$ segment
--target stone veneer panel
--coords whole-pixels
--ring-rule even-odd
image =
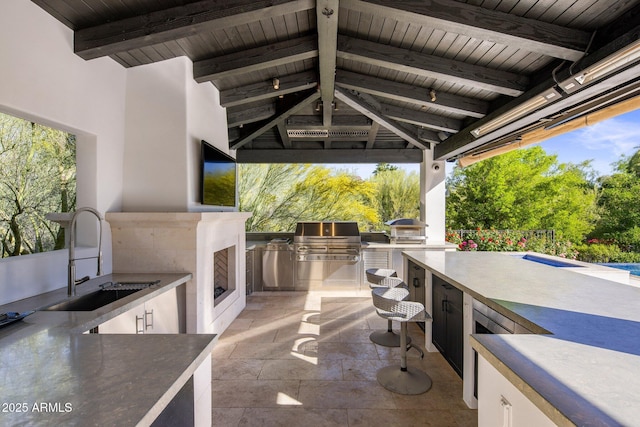
[[[110,224],[112,233],[113,273],[147,273],[190,272],[194,276],[187,284],[187,333],[222,333],[246,305],[245,221],[252,214],[243,212],[195,213],[142,213],[114,212],[106,214],[106,219]],[[213,252],[228,247],[234,247],[236,251],[234,259],[235,292],[214,307],[213,294]]]

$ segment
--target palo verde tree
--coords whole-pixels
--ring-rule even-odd
[[[592,230],[596,216],[595,211],[596,190],[591,180],[593,174],[588,161],[580,164],[559,164],[555,155],[547,155],[541,147],[536,146],[528,149],[517,150],[479,162],[466,168],[455,167],[452,176],[447,181],[448,194],[446,207],[447,227],[453,229],[493,228],[498,229],[554,229],[565,238],[574,241],[580,241]]]
[[[375,186],[376,194],[375,201],[380,219],[383,222],[398,218],[409,218],[418,219],[420,214],[420,185],[419,174],[415,172],[408,172],[393,166],[383,164],[383,167],[378,166],[370,180]]]
[[[75,137],[67,133],[0,113],[0,249],[3,257],[41,252],[60,248],[64,246],[64,237],[58,226],[45,219],[46,214],[52,212],[65,212],[75,209]]]
[[[344,220],[357,221],[362,229],[368,229],[370,224],[378,223],[377,213],[371,202],[374,192],[373,186],[368,182],[344,171],[337,171],[318,165],[292,164],[240,164],[239,177],[240,210],[254,213],[246,225],[248,231],[293,231],[297,222],[301,221]]]

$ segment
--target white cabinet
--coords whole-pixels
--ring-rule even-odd
[[[478,355],[478,427],[550,427],[557,426],[519,390],[482,356]]]
[[[97,332],[107,334],[165,334],[185,332],[184,323],[181,318],[184,314],[184,300],[178,297],[180,286],[167,291],[149,300],[134,307],[128,311],[119,315],[114,318],[99,325]]]

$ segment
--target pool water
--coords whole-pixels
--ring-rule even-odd
[[[637,276],[640,276],[640,263],[600,263],[600,265],[626,270],[630,272],[630,274]]]
[[[528,260],[548,265],[556,267],[583,267],[572,263],[559,260],[536,256],[532,254],[526,254],[520,258]]]

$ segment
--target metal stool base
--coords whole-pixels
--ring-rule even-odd
[[[378,383],[388,390],[403,395],[417,395],[427,392],[432,386],[432,379],[424,372],[417,369],[407,368],[407,371],[402,371],[400,367],[396,365],[382,368],[377,372],[377,379]]]
[[[387,347],[400,347],[400,335],[386,330],[384,331],[375,331],[371,333],[369,337],[372,342],[379,345]],[[408,345],[411,341],[411,338],[407,336],[407,341]]]

